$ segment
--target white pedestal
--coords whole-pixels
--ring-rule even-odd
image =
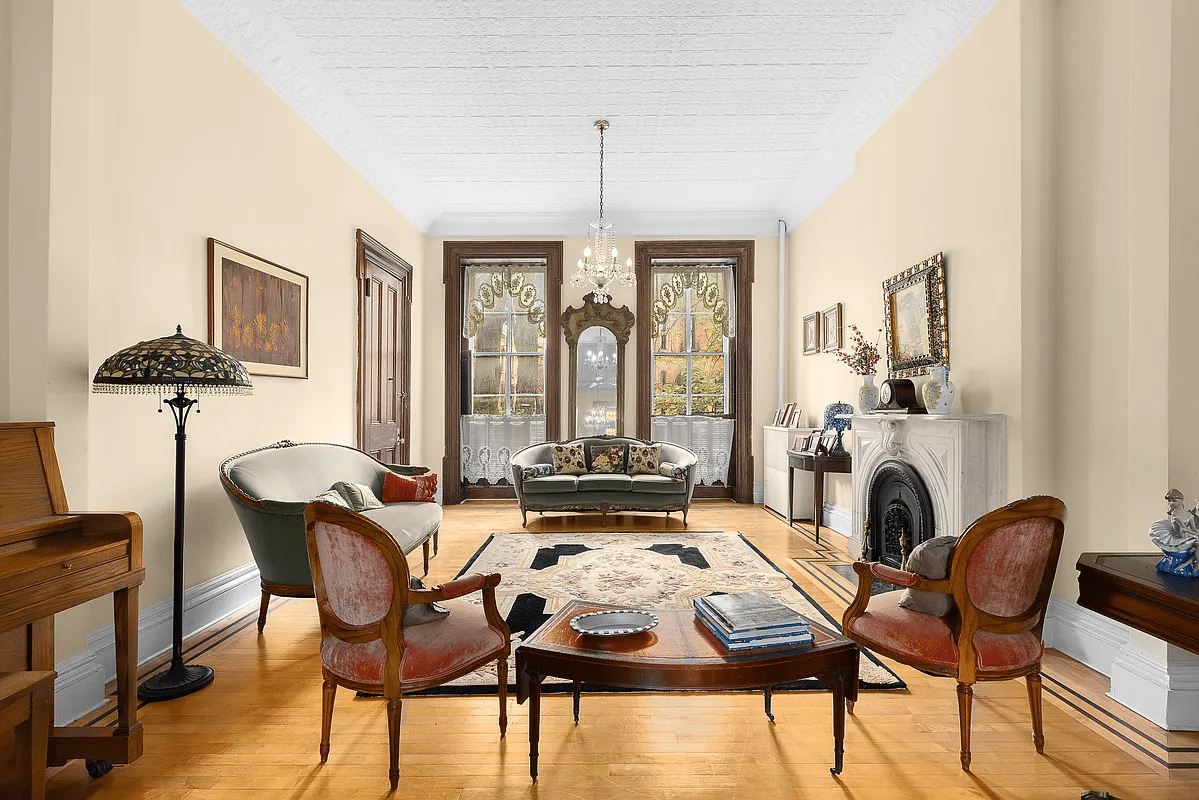
[[[789,428],[765,426],[763,430],[763,451],[764,505],[787,520],[788,492],[787,478],[789,469],[787,452],[797,436],[806,435],[816,429],[809,428]],[[811,472],[796,470],[794,474],[792,509],[792,519],[808,519],[813,505],[813,476]]]

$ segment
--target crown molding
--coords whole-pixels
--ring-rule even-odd
[[[913,9],[892,38],[891,45],[880,52],[867,72],[868,78],[858,85],[821,134],[819,147],[810,167],[801,175],[794,188],[780,203],[780,216],[793,228],[813,213],[853,174],[856,151],[867,141],[969,32],[990,12],[999,0],[924,0],[920,7]]]
[[[717,212],[642,214],[613,216],[617,238],[654,237],[738,237],[753,238],[776,237],[778,232],[778,216],[772,209],[744,212],[721,211]],[[429,235],[439,238],[472,238],[487,239],[509,237],[586,238],[589,218],[568,214],[532,215],[515,212],[501,214],[444,214],[438,217],[430,228]]]
[[[246,65],[364,178],[406,217],[425,233],[439,213],[438,204],[428,186],[405,174],[394,153],[372,129],[359,111],[308,56],[295,36],[289,32],[284,22],[268,14],[256,0],[179,0],[183,5],[240,60]]]

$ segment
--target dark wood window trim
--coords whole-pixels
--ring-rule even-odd
[[[658,258],[734,258],[736,328],[730,351],[732,362],[732,410],[735,423],[727,493],[719,488],[700,492],[698,486],[696,496],[728,496],[738,503],[752,503],[754,468],[752,452],[751,298],[754,275],[754,242],[750,240],[733,241],[639,241],[635,243],[635,264],[637,283],[637,384],[636,397],[638,438],[649,439],[651,434],[652,388],[651,361],[651,261]]]
[[[546,401],[546,440],[555,441],[560,438],[560,368],[562,335],[556,322],[560,317],[563,247],[562,241],[520,242],[448,241],[443,244],[443,282],[445,286],[445,409],[445,452],[443,460],[443,503],[449,505],[476,498],[515,497],[512,487],[462,487],[461,480],[460,396],[461,392],[460,355],[466,343],[462,333],[464,305],[462,259],[545,258],[547,265],[545,301],[548,325],[545,358]]]

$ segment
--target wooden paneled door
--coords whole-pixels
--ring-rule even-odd
[[[411,266],[362,230],[357,230],[356,262],[359,302],[358,447],[384,463],[408,463],[410,450],[411,324]]]

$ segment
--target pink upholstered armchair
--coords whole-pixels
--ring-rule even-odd
[[[1064,533],[1065,505],[1056,498],[1041,496],[1017,501],[980,517],[964,532],[953,549],[948,579],[932,580],[878,563],[854,563],[859,582],[857,594],[842,618],[845,636],[880,654],[929,673],[957,678],[962,769],[969,771],[972,686],[977,681],[1025,677],[1032,719],[1034,744],[1038,753],[1043,752],[1040,664],[1044,648],[1040,636]],[[902,590],[870,596],[871,577],[903,587],[953,596],[953,609],[947,617],[933,616],[898,606]]]
[[[381,693],[387,701],[391,789],[398,786],[400,713],[403,694],[447,683],[492,661],[498,661],[499,726],[502,738],[506,730],[507,661],[510,649],[510,632],[495,603],[495,587],[501,579],[498,574],[474,574],[422,591],[410,589],[409,571],[405,556],[390,534],[370,519],[345,509],[319,502],[308,504],[305,511],[307,545],[321,626],[320,652],[323,670],[321,762],[327,762],[334,700],[338,685],[366,693]],[[450,610],[448,617],[405,627],[404,610],[413,605],[436,602]],[[457,598],[481,590],[483,607]]]

